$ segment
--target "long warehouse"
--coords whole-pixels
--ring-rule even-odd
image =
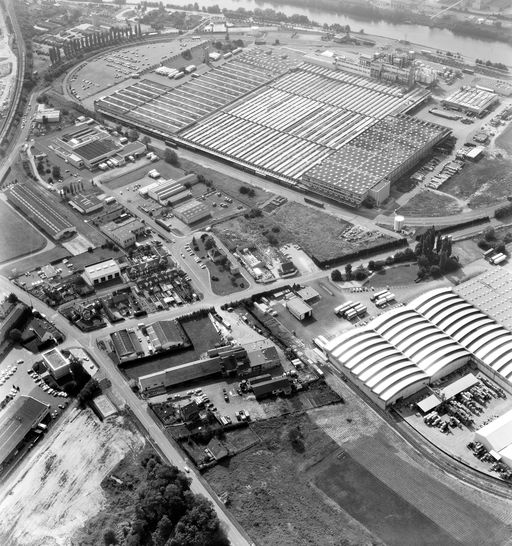
[[[41,195],[32,188],[24,184],[18,184],[6,191],[8,201],[21,211],[25,217],[31,220],[41,229],[56,241],[76,232],[76,227],[71,224],[69,220],[55,209],[55,205],[44,200]]]

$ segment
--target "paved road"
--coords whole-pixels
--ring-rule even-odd
[[[186,459],[174,442],[168,438],[154,420],[146,402],[137,397],[131,390],[122,374],[114,363],[96,345],[97,332],[91,333],[84,333],[73,326],[61,315],[38,300],[37,305],[38,310],[54,321],[57,328],[67,335],[66,344],[83,346],[92,356],[111,383],[116,394],[133,412],[158,448],[171,463],[182,469],[186,463]],[[220,520],[223,524],[233,546],[246,546],[251,544],[251,540],[242,528],[221,503],[205,481],[191,466],[191,488],[193,492],[201,494],[212,501]],[[31,300],[29,295],[5,278],[0,276],[0,292],[14,292],[20,299],[30,306]],[[114,328],[101,331],[106,333]]]

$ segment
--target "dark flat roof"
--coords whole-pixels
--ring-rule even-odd
[[[119,150],[120,148],[113,140],[109,139],[102,139],[104,140],[99,140],[88,143],[82,146],[77,147],[74,151],[74,153],[87,160],[92,160],[105,154],[115,150]]]

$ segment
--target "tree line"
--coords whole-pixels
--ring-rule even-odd
[[[142,36],[141,26],[140,23],[132,27],[131,25],[124,27],[111,27],[108,31],[102,32],[97,32],[77,38],[72,39],[59,46],[50,47],[49,51],[50,61],[52,66],[56,65],[62,62],[63,58],[70,59],[77,57],[84,52],[89,52],[93,50],[120,43],[128,39],[139,38]]]

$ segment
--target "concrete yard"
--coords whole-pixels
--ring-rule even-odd
[[[100,486],[103,479],[130,450],[142,450],[144,443],[142,437],[121,417],[103,423],[90,411],[73,409],[62,423],[25,458],[15,475],[8,477],[2,485],[2,493],[0,497],[0,509],[2,516],[0,527],[0,542],[5,545],[28,546],[63,546],[73,543],[72,538],[85,522],[101,510],[104,502],[104,494]]]

